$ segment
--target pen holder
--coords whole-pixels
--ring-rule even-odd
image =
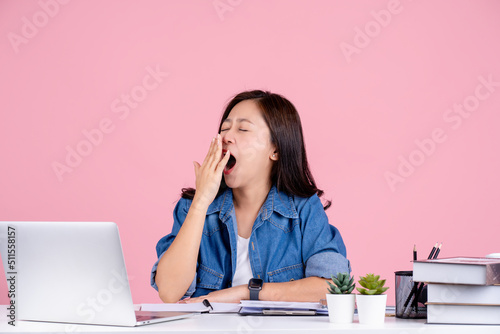
[[[422,283],[413,282],[413,271],[397,271],[395,274],[395,282],[396,316],[397,318],[412,319],[419,319],[427,317],[427,309],[425,304],[427,301],[427,286]]]

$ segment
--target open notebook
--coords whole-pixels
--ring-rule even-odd
[[[242,300],[241,303],[210,303],[206,304],[202,303],[186,303],[150,304],[143,304],[140,310],[157,311],[176,311],[189,312],[212,313],[237,313],[241,315],[327,315],[328,311],[325,306],[319,303],[307,302],[290,302],[268,301],[264,301]]]

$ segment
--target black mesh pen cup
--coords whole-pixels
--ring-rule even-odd
[[[397,271],[395,274],[395,294],[396,316],[397,318],[412,319],[419,319],[427,317],[427,309],[425,304],[427,301],[427,288],[425,284],[416,282],[413,282],[413,271]]]

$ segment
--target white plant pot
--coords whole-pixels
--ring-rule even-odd
[[[387,294],[375,295],[366,295],[356,294],[356,302],[358,310],[359,322],[361,324],[380,324],[384,323],[385,319],[385,314],[387,298]]]
[[[333,323],[352,323],[353,321],[355,305],[355,294],[326,294],[327,303],[328,307],[329,321]]]

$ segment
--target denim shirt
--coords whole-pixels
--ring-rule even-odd
[[[249,256],[253,277],[260,278],[265,282],[286,282],[313,276],[328,278],[340,272],[351,272],[350,264],[346,257],[346,249],[338,229],[328,223],[328,219],[320,200],[316,194],[308,198],[295,197],[279,191],[273,185],[254,223],[249,242]],[[237,250],[236,227],[232,217],[234,212],[232,190],[229,188],[214,200],[208,208],[202,235],[195,276],[183,298],[205,295],[213,291],[231,287],[237,259]],[[185,220],[192,201],[181,197],[174,210],[174,222],[171,233],[160,239],[156,247],[158,258],[152,269],[151,278],[151,285],[158,291],[155,279],[158,262],[175,238]]]

